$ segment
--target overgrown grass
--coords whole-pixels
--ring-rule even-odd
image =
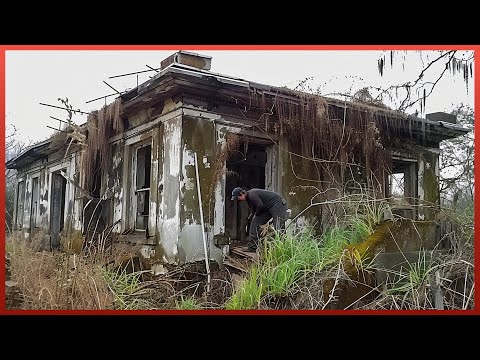
[[[372,254],[354,249],[349,245],[361,242],[372,233],[383,216],[380,205],[374,208],[371,204],[366,207],[355,205],[354,215],[327,230],[319,237],[307,228],[296,234],[274,233],[263,240],[259,249],[259,260],[235,288],[232,280],[234,276],[224,269],[222,277],[214,279],[215,296],[190,290],[204,288],[206,277],[194,275],[203,272],[202,268],[192,268],[187,272],[178,267],[159,277],[143,279],[143,271],[126,270],[125,260],[131,260],[132,253],[121,253],[121,261],[113,261],[103,252],[92,257],[84,253],[60,252],[39,251],[40,235],[28,242],[19,233],[12,236],[6,244],[10,259],[12,280],[18,282],[23,298],[22,309],[108,309],[127,310],[155,308],[189,310],[212,308],[233,310],[260,309],[311,309],[340,308],[338,300],[351,289],[367,284],[373,265]],[[393,277],[375,291],[375,295],[365,301],[349,300],[343,307],[361,309],[431,309],[435,308],[454,309],[473,309],[474,304],[473,225],[450,236],[455,244],[445,256],[435,262],[427,261],[425,255],[401,272],[383,269],[373,269],[389,271]],[[355,267],[347,266],[349,260]]]
[[[202,307],[198,302],[195,297],[191,296],[192,297],[182,297],[180,301],[178,301],[177,299],[175,308],[179,310],[198,310],[202,309]]]
[[[140,280],[141,274],[147,271],[139,271],[128,273],[125,268],[120,267],[116,270],[102,268],[102,274],[114,297],[115,309],[122,310],[132,310],[149,309],[155,307],[148,300],[142,297],[150,293],[149,289],[145,288]]]
[[[26,241],[19,232],[11,235],[8,241],[9,245],[10,268],[12,280],[17,282],[23,299],[22,309],[46,309],[50,310],[61,309],[113,309],[113,298],[102,276],[100,268],[97,263],[91,263],[79,255],[45,251],[38,251],[39,245],[42,241],[43,234],[39,233],[33,239]]]
[[[255,309],[259,307],[261,299],[263,292],[263,286],[261,273],[261,269],[257,266],[252,266],[247,276],[234,294],[226,302],[224,306],[226,310],[234,310]]]
[[[277,233],[264,239],[260,254],[260,261],[258,265],[253,267],[239,288],[225,304],[225,309],[256,309],[260,304],[262,297],[267,296],[287,297],[297,282],[309,273],[322,270],[327,265],[339,257],[338,253],[347,242],[346,238],[347,230],[337,228],[329,231],[323,241],[307,230],[295,235]]]

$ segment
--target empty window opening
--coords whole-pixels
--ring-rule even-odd
[[[135,162],[136,166],[135,177],[135,207],[136,211],[135,226],[135,230],[147,231],[150,203],[150,185],[151,163],[151,144],[136,148]]]
[[[417,180],[417,175],[416,162],[412,161],[394,160],[392,171],[388,176],[388,195],[390,198],[393,209],[403,209],[405,210],[399,210],[398,214],[410,218],[415,218],[415,209],[411,206],[416,204],[417,188],[418,181]],[[410,209],[406,213],[405,209]]]
[[[394,173],[389,175],[390,192],[390,196],[395,197],[393,198],[401,199],[405,198],[405,173],[401,172],[403,173]]]
[[[16,220],[16,228],[18,229],[22,229],[23,225],[24,200],[25,194],[25,182],[21,180],[18,184],[17,191],[17,199]]]
[[[225,208],[225,235],[233,240],[246,241],[248,221],[248,217],[250,210],[247,201],[238,202],[237,200],[231,201],[231,196],[232,190],[236,187],[241,187],[246,190],[254,188],[265,189],[265,167],[267,159],[266,149],[266,145],[249,142],[242,142],[237,150],[226,162],[226,185]]]

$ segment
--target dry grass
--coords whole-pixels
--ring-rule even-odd
[[[39,242],[44,234],[38,234],[30,241],[23,240],[20,233],[12,235],[8,240],[11,278],[17,282],[23,297],[22,309],[51,310],[61,309],[72,310],[86,309],[101,310],[113,308],[113,296],[101,274],[101,267],[98,263],[92,262],[79,255],[60,252],[37,251]]]
[[[20,233],[14,233],[7,239],[8,271],[12,281],[18,283],[18,289],[22,296],[22,303],[14,308],[29,309],[60,309],[64,310],[97,309],[172,309],[179,308],[224,309],[226,302],[234,292],[234,277],[240,277],[235,273],[231,273],[227,267],[221,268],[215,263],[211,263],[211,293],[205,293],[207,278],[204,263],[200,262],[178,266],[164,265],[169,270],[165,275],[153,276],[148,270],[148,265],[140,260],[138,248],[116,242],[109,248],[99,252],[85,251],[74,253],[76,247],[71,245],[79,241],[78,236],[63,242],[65,246],[62,252],[40,251],[43,234],[38,234],[30,241],[25,241]],[[287,292],[265,292],[254,307],[260,309],[309,310],[342,309],[422,310],[439,308],[439,303],[444,310],[469,310],[474,308],[474,279],[473,236],[466,242],[460,234],[454,234],[452,248],[433,264],[413,264],[412,269],[397,280],[384,284],[376,284],[374,279],[375,269],[366,264],[358,268],[358,275],[346,271],[341,257],[327,266],[315,266],[294,282]],[[290,264],[292,259],[282,260]]]

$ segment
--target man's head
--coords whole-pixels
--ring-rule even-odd
[[[240,187],[236,187],[232,192],[232,196],[231,200],[235,200],[236,199],[240,201],[242,201],[246,200],[246,191]]]

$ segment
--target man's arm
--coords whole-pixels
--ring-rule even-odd
[[[257,194],[253,193],[249,193],[248,197],[250,201],[252,208],[253,211],[255,215],[260,215],[263,211],[264,210],[264,206],[263,202],[259,196]]]

